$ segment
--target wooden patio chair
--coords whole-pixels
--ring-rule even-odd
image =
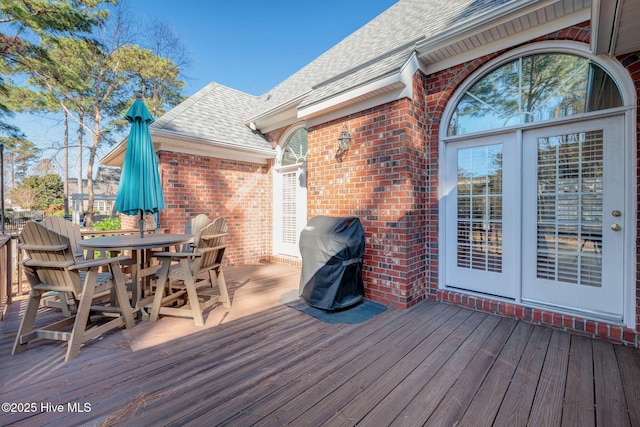
[[[194,217],[188,220],[185,225],[185,234],[190,234],[194,236],[193,241],[187,244],[185,244],[182,251],[185,252],[192,252],[195,247],[197,247],[201,230],[206,226],[214,222],[205,214],[199,214]]]
[[[223,240],[227,235],[226,219],[220,217],[202,229],[197,245],[192,252],[160,252],[153,255],[161,260],[156,290],[151,308],[150,320],[155,321],[162,314],[193,318],[196,326],[204,326],[203,311],[219,302],[225,307],[230,307],[230,301],[221,265],[226,246]],[[181,307],[168,307],[167,305],[177,301],[186,297],[186,304]],[[172,265],[172,261],[177,261],[178,265]]]
[[[94,258],[94,251],[85,251],[79,243],[83,239],[80,225],[67,220],[61,217],[53,216],[43,218],[42,224],[51,230],[68,238],[76,260],[81,261]],[[68,317],[72,315],[76,309],[75,301],[71,295],[64,293],[52,292],[47,295],[44,295],[41,301],[41,305],[61,309],[64,315]],[[99,273],[97,281],[101,283],[109,281],[111,277],[111,273]],[[81,278],[84,279],[83,272],[81,272]],[[101,256],[106,256],[106,254],[101,254]]]
[[[61,217],[55,216],[48,216],[43,219],[42,224],[51,230],[68,238],[74,255],[79,262],[85,259],[84,251],[79,242],[82,240],[81,228],[79,224],[76,224]],[[93,258],[90,254],[89,258]]]
[[[82,238],[80,226],[61,217],[55,216],[48,216],[43,219],[42,224],[51,230],[57,233],[65,236],[69,239],[69,243],[76,260],[80,261],[85,259],[83,250],[79,243]],[[61,309],[64,315],[67,317],[71,316],[76,309],[75,305],[75,301],[72,296],[63,292],[50,292],[42,297],[41,304],[48,307],[57,308]]]
[[[82,343],[99,336],[108,330],[124,326],[130,328],[134,326],[134,320],[124,282],[124,277],[120,268],[120,262],[128,260],[128,257],[101,258],[93,260],[78,260],[73,252],[69,238],[35,222],[28,222],[19,236],[19,248],[25,251],[27,258],[22,262],[31,290],[11,354],[16,354],[26,350],[28,342],[38,338],[67,341],[68,345],[65,362],[78,355]],[[43,295],[51,291],[71,294],[76,301],[78,309],[75,315],[34,330],[37,312]],[[107,295],[110,286],[114,286],[119,306],[91,305],[97,300],[96,295]],[[116,317],[98,326],[88,328],[89,312],[101,312]],[[113,280],[97,286],[98,269],[107,265]],[[81,279],[81,271],[86,272]]]

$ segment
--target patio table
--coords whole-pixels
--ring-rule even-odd
[[[167,252],[171,246],[176,246],[177,251],[179,246],[188,242],[194,237],[189,234],[162,234],[148,234],[141,238],[139,234],[131,235],[116,235],[84,239],[79,243],[84,249],[110,252],[127,251],[131,251],[132,265],[132,306],[136,308],[142,308],[137,304],[143,299],[144,293],[143,280],[150,275],[149,264],[150,259],[149,252],[153,249],[159,248]]]

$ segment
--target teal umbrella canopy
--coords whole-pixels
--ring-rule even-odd
[[[119,212],[129,215],[139,215],[159,213],[165,206],[158,166],[150,133],[149,126],[154,120],[142,99],[138,97],[130,107],[125,117],[131,124],[126,151],[122,168],[120,181],[114,209]]]

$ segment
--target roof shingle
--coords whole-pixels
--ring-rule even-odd
[[[221,146],[235,147],[240,146],[249,149],[262,150],[272,150],[271,146],[261,134],[253,132],[243,122],[248,116],[257,101],[256,97],[227,87],[216,83],[211,83],[155,121],[150,127],[151,130],[160,130],[215,143]]]
[[[257,117],[283,104],[312,90],[315,86],[336,76],[346,74],[340,79],[336,79],[330,84],[318,89],[303,102],[307,105],[381,77],[402,66],[411,55],[411,47],[393,55],[386,55],[401,46],[414,44],[418,41],[439,35],[456,25],[475,19],[479,16],[513,0],[401,0],[394,5],[281,83],[259,99],[250,117]],[[361,66],[380,57],[380,63],[372,63],[365,67]],[[352,69],[355,73],[346,73]]]

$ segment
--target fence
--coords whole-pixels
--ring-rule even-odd
[[[12,236],[4,236],[0,235],[0,306],[2,306],[2,311],[0,311],[0,321],[4,316],[4,310],[7,304],[11,303],[13,282],[12,277],[12,250],[13,240]]]
[[[9,211],[5,213],[5,232],[8,234],[15,234],[19,233],[27,222],[32,220],[41,221],[44,219],[44,211]]]

